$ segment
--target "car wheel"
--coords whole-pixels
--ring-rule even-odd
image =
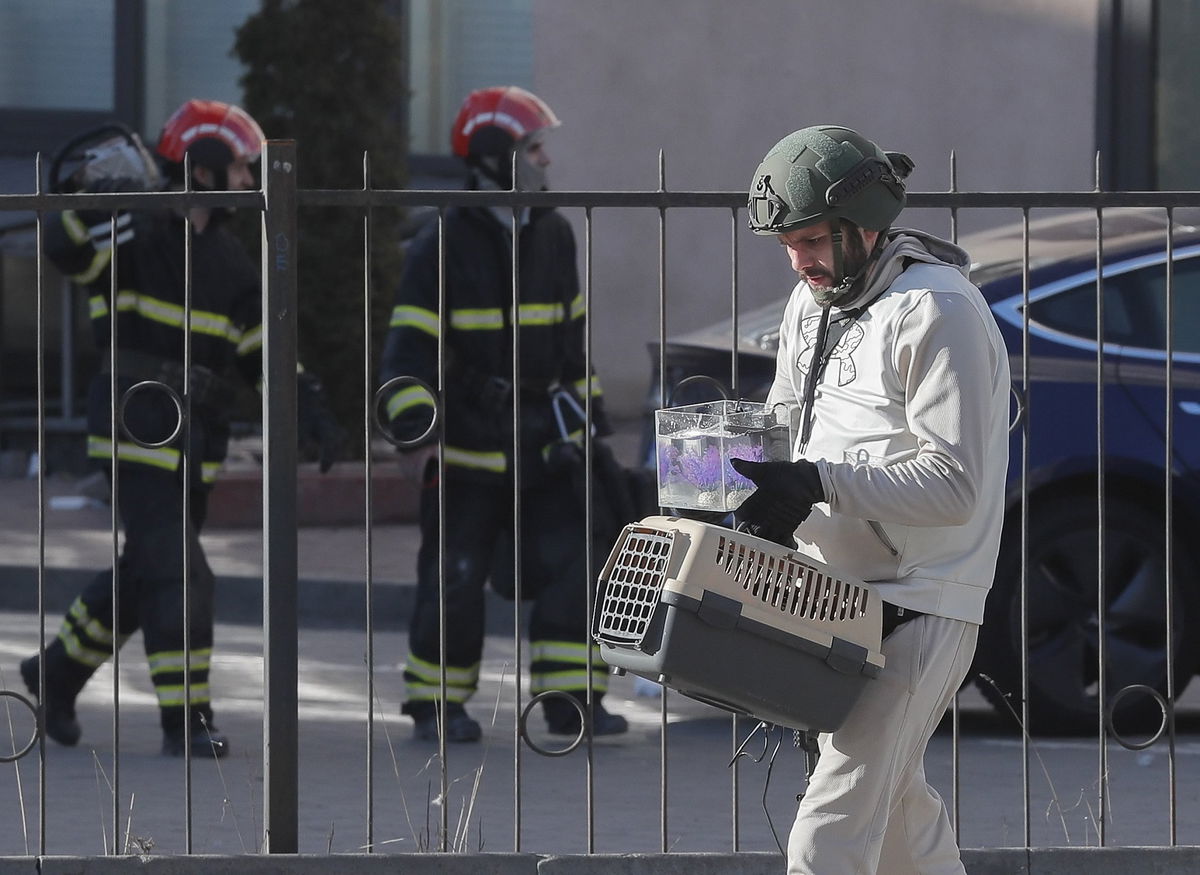
[[[1052,734],[1095,734],[1098,724],[1099,674],[1098,670],[1099,626],[1097,609],[1098,529],[1095,505],[1086,498],[1037,502],[1030,512],[1028,591],[1029,683],[1029,731]],[[1146,685],[1165,695],[1167,677],[1165,535],[1161,518],[1124,499],[1109,499],[1106,516],[1105,539],[1106,637],[1106,702],[1109,709],[1120,690],[1133,685]],[[989,595],[976,658],[977,682],[986,699],[1007,716],[1021,715],[1020,533],[1015,529],[1004,533],[993,591]],[[1174,616],[1175,694],[1181,694],[1196,663],[1196,636],[1184,634],[1198,612],[1192,561],[1179,548],[1176,552]],[[1155,697],[1142,690],[1120,696],[1110,724],[1120,733],[1155,731],[1163,716]]]

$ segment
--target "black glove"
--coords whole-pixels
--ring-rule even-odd
[[[809,515],[813,504],[826,500],[819,472],[815,464],[806,460],[791,462],[756,462],[734,458],[729,461],[733,468],[756,485],[757,490],[745,500],[735,512],[735,517],[749,533],[791,548],[795,546],[793,532]]]
[[[297,376],[297,398],[299,437],[302,445],[316,446],[320,473],[326,473],[336,461],[343,456],[348,437],[346,432],[328,408],[320,381],[312,374],[302,373]]]
[[[436,442],[440,431],[440,423],[431,430],[430,425],[434,412],[432,407],[422,405],[402,412],[389,422],[388,428],[393,438],[399,441],[415,441],[417,442],[395,447],[400,453],[411,453]]]

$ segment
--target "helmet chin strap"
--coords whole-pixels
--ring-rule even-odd
[[[834,284],[828,288],[809,287],[816,302],[823,307],[836,305],[853,300],[861,290],[861,286],[884,248],[888,229],[879,232],[870,252],[858,270],[851,276],[844,276],[844,236],[839,225],[831,232],[832,252],[832,261]]]

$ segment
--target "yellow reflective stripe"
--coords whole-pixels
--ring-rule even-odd
[[[520,305],[520,325],[547,325],[561,323],[563,319],[563,306],[561,302],[546,304],[526,303]]]
[[[575,690],[579,691],[587,689],[588,675],[587,671],[562,671],[558,672],[530,673],[530,690],[533,695],[549,690]],[[607,692],[607,672],[603,673],[594,669],[592,673],[592,687],[595,692],[602,693]]]
[[[474,309],[455,309],[450,312],[449,320],[451,327],[457,330],[496,330],[504,328],[504,310],[497,308],[478,308]],[[564,322],[564,309],[561,301],[551,303],[522,303],[519,309],[519,323],[524,326],[550,325]],[[397,315],[402,308],[397,307],[393,314],[392,325],[414,325],[414,317],[410,315],[404,320]],[[417,308],[406,308],[413,311]]]
[[[185,694],[186,690],[185,685],[156,685],[155,689],[160,707],[183,706],[188,704]],[[210,702],[210,685],[206,683],[192,683],[191,688],[191,704],[201,704]]]
[[[90,318],[95,319],[106,317],[109,313],[106,299],[101,295],[93,295],[89,300],[89,308]]]
[[[409,327],[418,329],[436,338],[440,332],[440,324],[437,313],[424,308],[408,305],[397,305],[393,310],[389,327]]]
[[[201,471],[202,482],[211,484],[215,482],[223,465],[223,462],[202,462]]]
[[[468,468],[492,471],[498,473],[504,473],[507,467],[505,454],[501,452],[487,452],[473,451],[455,447],[446,446],[444,456],[446,463]]]
[[[112,232],[114,223],[109,220],[105,220],[85,229],[87,233],[96,246],[112,246]],[[117,216],[115,226],[118,231],[116,238],[118,244],[125,242],[135,236],[132,227],[132,216],[126,212]]]
[[[172,672],[182,672],[188,670],[188,663],[184,661],[186,655],[184,651],[154,653],[148,656],[148,661],[151,675]],[[191,651],[190,670],[208,670],[211,666],[211,648],[198,648]]]
[[[588,655],[589,645],[582,643],[554,641],[556,642],[531,642],[530,649],[530,655],[531,661],[550,661],[571,663],[586,664]],[[590,645],[595,665],[605,666],[600,659],[600,649],[598,645]]]
[[[586,312],[584,295],[581,291],[570,304],[569,320],[574,320],[583,316]]]
[[[409,386],[400,390],[389,400],[386,409],[389,420],[393,419],[404,411],[417,406],[427,406],[432,408],[434,404],[427,391],[418,386]]]
[[[99,651],[82,645],[76,635],[67,633],[65,629],[59,633],[59,639],[63,644],[67,655],[74,660],[94,668],[103,664],[112,653],[108,651]]]
[[[112,253],[111,248],[96,249],[89,265],[84,270],[70,276],[71,280],[81,285],[85,285],[96,280],[111,261]]]
[[[503,310],[496,308],[488,308],[486,309],[455,309],[450,312],[450,326],[459,330],[492,330],[504,328]]]
[[[261,349],[263,340],[262,328],[261,324],[244,333],[237,347],[237,354],[242,355]]]
[[[75,211],[71,210],[65,210],[60,214],[61,218],[61,222],[71,242],[78,244],[90,242],[90,236],[86,227]]]
[[[180,305],[158,299],[131,290],[122,290],[117,297],[117,311],[136,311],[140,316],[159,323],[181,328],[185,325],[185,309]],[[225,315],[192,309],[191,326],[193,332],[224,338],[236,344],[242,341],[242,331]]]
[[[177,470],[180,457],[179,450],[167,447],[149,448],[126,442],[118,442],[118,460],[140,463],[171,470]],[[89,436],[87,443],[87,455],[91,458],[111,459],[113,451],[111,439],[99,436]]]
[[[76,598],[68,612],[68,616],[74,619],[76,623],[89,638],[97,643],[111,646],[114,640],[114,635],[113,631],[96,618],[91,618],[81,598]],[[71,625],[64,619],[62,628],[69,630]]]
[[[407,701],[440,701],[442,697],[438,687],[415,683],[407,683],[405,689]],[[448,687],[445,698],[447,702],[466,703],[474,692],[474,687],[468,688]]]
[[[586,377],[576,381],[572,384],[576,394],[582,396],[589,391],[589,382]],[[595,397],[603,396],[603,393],[598,376],[593,376],[590,382],[590,392]]]
[[[438,683],[440,679],[440,665],[423,660],[410,652],[407,657],[404,670],[409,674],[432,683]],[[480,669],[480,662],[468,667],[462,667],[446,666],[447,684],[468,685],[474,686],[478,681]]]

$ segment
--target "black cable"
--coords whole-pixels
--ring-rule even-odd
[[[767,757],[767,750],[770,745],[770,734],[778,730],[778,737],[767,763],[767,770],[763,786],[761,801],[766,821],[780,853],[786,858],[786,851],[780,841],[772,819],[767,801],[768,791],[775,759],[782,745],[786,730],[782,727],[760,721],[738,746],[728,765],[731,768],[740,757],[746,757],[757,764]],[[760,730],[763,731],[763,750],[757,757],[745,752],[745,748]]]
[[[778,739],[768,761],[767,771],[764,782],[761,801],[766,821],[781,855],[786,859],[787,855],[785,850],[779,839],[772,820],[767,802],[767,796],[774,763],[784,738],[784,731],[782,727],[776,727],[780,730]]]

